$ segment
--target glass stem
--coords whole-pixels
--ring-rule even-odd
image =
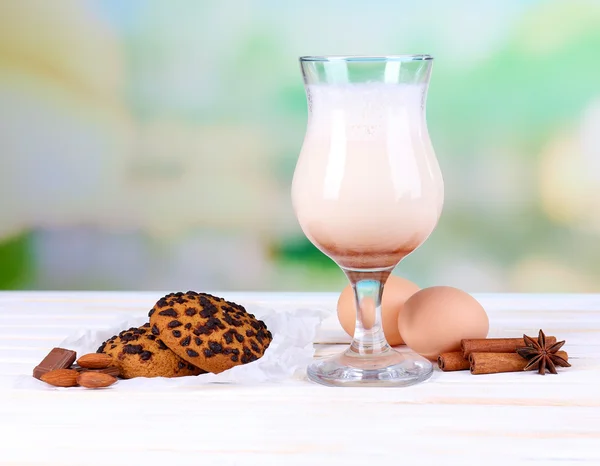
[[[383,353],[391,349],[385,337],[382,323],[381,302],[384,286],[393,268],[363,270],[343,269],[353,288],[355,296],[356,311],[356,321],[353,341],[348,351],[349,355],[370,355],[375,356]]]

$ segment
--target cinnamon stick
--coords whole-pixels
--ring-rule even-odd
[[[438,365],[441,370],[446,372],[453,371],[466,370],[470,368],[470,364],[469,360],[464,358],[462,351],[458,351],[454,352],[448,352],[440,354],[438,358]]]
[[[523,339],[524,338],[489,338],[487,339],[463,339],[461,342],[461,347],[464,358],[468,358],[471,353],[482,353],[486,352],[493,353],[515,353],[517,348],[527,346]],[[556,344],[557,339],[553,336],[546,336],[546,341],[548,345]]]
[[[474,352],[469,355],[470,368],[471,374],[477,375],[480,374],[488,374],[508,372],[516,372],[523,371],[529,360],[527,360],[516,353],[506,353]],[[556,354],[568,361],[568,353],[559,350]],[[534,370],[537,368],[532,368],[529,370]]]

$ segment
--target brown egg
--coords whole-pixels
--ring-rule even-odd
[[[390,345],[396,345],[403,344],[404,342],[398,330],[398,316],[401,312],[405,301],[412,295],[420,289],[416,284],[405,279],[395,276],[390,276],[385,285],[382,300],[382,320],[385,337]],[[356,316],[356,311],[354,293],[351,286],[349,284],[342,292],[339,298],[337,308],[338,318],[343,328],[348,335],[353,336],[355,328]],[[374,324],[374,311],[364,316],[364,323],[367,328]]]
[[[398,323],[399,330],[408,346],[414,351],[429,359],[434,360],[443,352],[456,351],[460,349],[461,340],[471,338],[486,338],[489,328],[489,318],[480,303],[467,293],[456,288],[445,286],[435,286],[418,291],[406,301],[403,311],[399,316]]]

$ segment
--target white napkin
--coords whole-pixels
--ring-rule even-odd
[[[318,328],[328,312],[314,309],[297,309],[293,311],[281,312],[255,305],[245,305],[246,310],[264,321],[273,335],[273,340],[262,357],[256,361],[243,365],[236,366],[219,374],[210,374],[173,378],[138,378],[122,380],[108,388],[119,390],[150,390],[162,388],[202,385],[212,383],[252,384],[270,382],[277,382],[296,377],[303,377],[307,366],[312,360],[314,353],[313,342]],[[122,330],[143,325],[149,318],[145,315],[134,315],[103,330],[82,329],[69,336],[60,343],[60,347],[75,350],[78,356],[95,352],[101,343]],[[29,376],[18,377],[15,388],[62,390],[66,389],[51,386]],[[81,388],[69,388],[66,390],[83,389]]]

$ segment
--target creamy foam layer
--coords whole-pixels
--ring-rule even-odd
[[[304,232],[313,243],[342,266],[362,268],[394,265],[424,242],[435,227],[443,206],[443,180],[427,131],[423,106],[426,89],[424,85],[377,84],[315,85],[307,88],[311,113],[303,146],[296,168],[292,188],[292,198],[297,217]]]

